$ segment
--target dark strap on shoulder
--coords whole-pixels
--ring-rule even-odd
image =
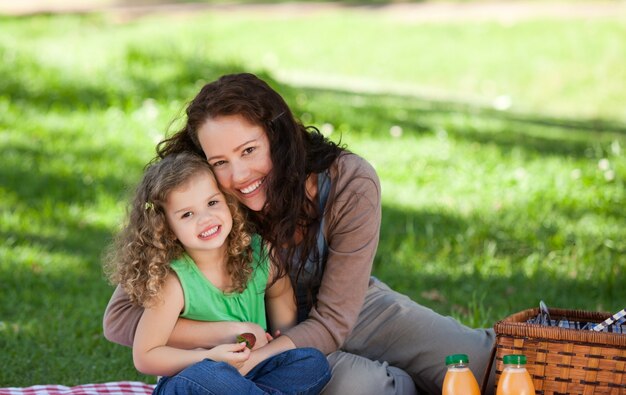
[[[331,183],[329,171],[327,170],[318,174],[318,192],[319,208],[321,216],[320,226],[318,232],[318,248],[319,256],[323,257],[323,263],[327,255],[328,245],[324,236],[325,218],[325,209],[331,187]]]
[[[325,221],[324,215],[331,187],[330,173],[326,171],[318,174],[318,206],[321,217],[318,231],[317,232],[317,249],[311,251],[302,271],[298,276],[297,271],[300,266],[294,265],[291,273],[292,281],[295,287],[297,301],[298,317],[298,323],[303,321],[307,318],[311,306],[315,304],[317,299],[317,295],[323,274],[328,253],[328,244],[324,235]]]

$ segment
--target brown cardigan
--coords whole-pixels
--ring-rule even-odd
[[[346,152],[340,156],[330,168],[331,188],[328,199],[325,217],[325,234],[328,245],[328,256],[316,304],[311,310],[308,319],[283,333],[292,340],[297,347],[314,347],[327,354],[339,349],[355,324],[362,306],[368,285],[373,262],[378,243],[381,217],[380,184],[376,173],[372,166],[359,156]],[[124,345],[131,346],[138,321],[143,309],[132,304],[123,290],[118,286],[112,296],[106,309],[103,322],[105,337],[110,341]]]

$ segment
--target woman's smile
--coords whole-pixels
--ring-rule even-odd
[[[235,195],[248,208],[255,211],[260,211],[264,208],[266,201],[266,180],[272,169],[269,140],[263,127],[251,123],[245,118],[239,115],[227,115],[207,119],[198,130],[198,139],[220,185],[225,190]]]
[[[240,189],[240,192],[246,195],[248,195],[258,190],[258,188],[264,183],[265,179],[265,176],[264,178],[258,180],[254,182],[248,186],[244,188]]]

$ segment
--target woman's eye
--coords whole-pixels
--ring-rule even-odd
[[[210,201],[208,202],[208,206],[213,206],[217,204],[218,204],[219,201],[215,200]]]
[[[224,160],[221,160],[217,161],[210,165],[213,167],[217,167],[221,166],[226,163]]]
[[[191,217],[192,213],[190,212],[184,212],[186,213],[182,214],[181,218],[186,218]]]
[[[253,152],[256,148],[257,147],[249,147],[245,149],[244,148],[243,153],[245,155],[247,155]]]

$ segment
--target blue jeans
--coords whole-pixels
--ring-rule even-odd
[[[318,349],[308,348],[298,348],[283,352],[265,360],[252,369],[249,373],[243,376],[232,366],[224,362],[218,362],[206,359],[188,367],[174,376],[161,378],[152,395],[189,394],[211,395],[278,394],[319,394],[330,379],[330,368],[326,358]]]

